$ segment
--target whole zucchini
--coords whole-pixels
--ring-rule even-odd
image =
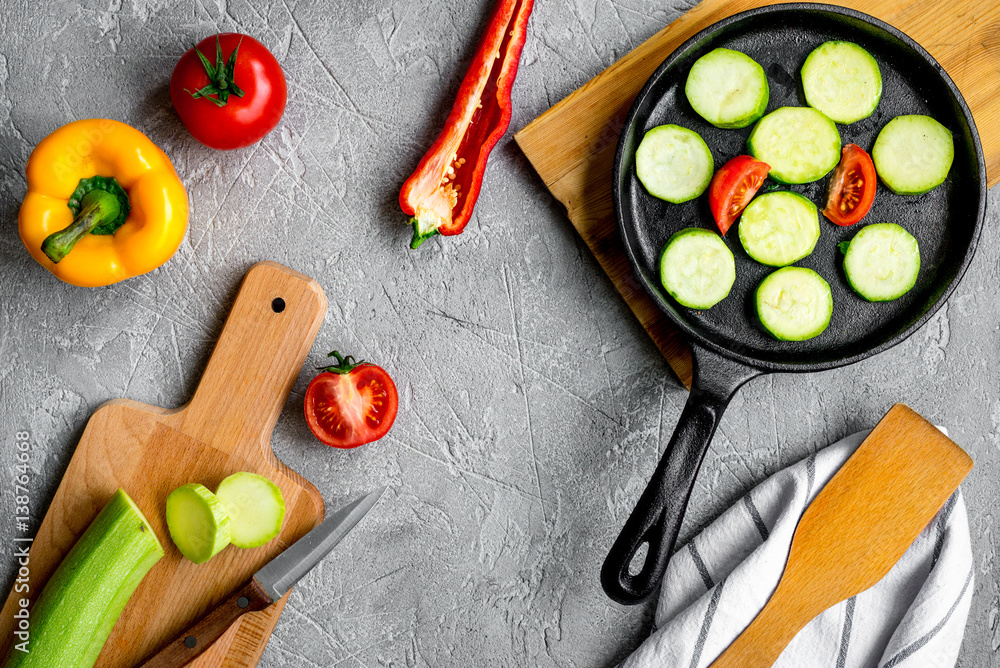
[[[46,584],[39,597],[30,610],[30,637],[26,652],[14,647],[5,664],[5,668],[92,668],[118,618],[138,585],[151,568],[164,554],[161,544],[143,514],[123,490],[119,489],[73,547]]]

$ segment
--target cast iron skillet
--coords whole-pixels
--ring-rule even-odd
[[[725,19],[689,39],[664,61],[637,96],[620,137],[614,165],[613,202],[616,219],[636,278],[660,308],[686,336],[694,355],[694,384],[670,442],[649,483],[607,557],[602,570],[602,584],[609,597],[624,604],[636,603],[654,593],[671,556],[697,471],[726,406],[738,388],[752,378],[765,373],[818,371],[850,364],[899,344],[929,319],[946,300],[971,262],[984,218],[987,188],[984,158],[971,113],[950,77],[922,47],[898,30],[863,13],[829,5],[802,3],[757,8]],[[933,116],[955,134],[955,160],[945,184],[922,196],[896,196],[881,184],[870,214],[855,227],[841,228],[822,218],[820,240],[813,254],[796,264],[817,270],[831,284],[835,306],[830,328],[817,338],[803,342],[778,342],[756,325],[751,295],[763,278],[773,270],[749,259],[732,229],[725,239],[736,258],[737,280],[729,296],[710,310],[698,311],[682,307],[665,294],[658,277],[658,256],[671,234],[690,225],[716,229],[704,196],[679,206],[650,197],[635,176],[634,153],[645,131],[669,122],[696,130],[710,147],[717,167],[743,152],[750,129],[722,130],[709,125],[690,108],[683,91],[688,70],[697,58],[720,45],[742,51],[764,66],[770,86],[769,112],[781,106],[805,106],[798,69],[811,49],[832,38],[857,42],[878,60],[883,80],[883,95],[873,116],[848,126],[838,126],[843,143],[853,142],[870,151],[879,130],[896,115],[919,113]],[[852,293],[843,275],[837,243],[852,238],[862,225],[877,222],[898,222],[919,240],[922,264],[917,285],[907,294],[894,302],[871,304]],[[823,208],[827,184],[825,178],[812,184],[780,187],[800,192]],[[637,573],[631,563],[642,545],[649,544],[645,560]]]

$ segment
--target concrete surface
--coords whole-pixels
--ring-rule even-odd
[[[180,405],[191,395],[243,272],[258,259],[273,259],[318,278],[331,301],[326,321],[273,437],[277,455],[316,484],[332,508],[381,483],[392,486],[381,506],[297,589],[265,653],[261,666],[608,666],[625,655],[648,631],[652,607],[625,608],[609,603],[598,586],[598,568],[669,436],[686,395],[508,135],[495,150],[475,216],[463,237],[428,242],[418,253],[407,250],[409,232],[396,205],[397,190],[441,125],[491,3],[387,0],[373,2],[105,0],[18,2],[0,10],[0,194],[0,403],[3,470],[12,475],[14,433],[30,429],[33,441],[33,521],[37,524],[90,414],[104,400],[122,396],[162,406]],[[960,666],[998,666],[997,476],[1000,465],[998,194],[994,189],[980,254],[949,305],[907,343],[854,367],[812,375],[763,377],[748,384],[732,403],[706,460],[683,532],[688,537],[765,476],[850,432],[872,426],[893,402],[904,401],[950,430],[978,464],[965,486],[977,559],[976,590]],[[174,260],[151,274],[104,289],[86,290],[63,285],[38,266],[21,247],[14,222],[25,188],[23,166],[34,144],[64,122],[87,117],[113,117],[141,128],[171,156],[191,195],[191,231]],[[290,100],[281,125],[258,146],[230,153],[211,152],[190,138],[173,111],[166,90],[174,62],[192,43],[218,30],[252,33],[273,50],[287,72]],[[689,5],[642,0],[539,0],[514,93],[516,130],[683,12]],[[398,422],[385,441],[349,452],[334,451],[313,440],[301,415],[302,393],[322,355],[335,348],[375,361],[393,372],[402,397]],[[13,533],[13,496],[4,488],[0,498],[0,542]],[[7,584],[13,579],[14,561],[6,549],[0,563]]]

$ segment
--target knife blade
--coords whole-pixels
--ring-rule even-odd
[[[257,571],[253,578],[264,590],[273,601],[277,601],[326,556],[357,524],[378,501],[387,488],[382,487],[346,505]]]
[[[321,561],[351,531],[379,500],[387,488],[383,486],[347,504],[265,565],[249,580],[236,590],[224,601],[175,637],[140,664],[141,668],[179,668],[188,664],[203,653],[245,613],[264,609],[280,599],[305,575]]]

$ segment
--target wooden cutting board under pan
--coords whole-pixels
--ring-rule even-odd
[[[660,63],[689,37],[724,18],[754,7],[779,3],[767,0],[704,0],[517,133],[515,139],[553,196],[565,206],[571,221],[682,382],[690,388],[692,372],[690,351],[675,327],[664,316],[634,278],[616,227],[612,209],[612,166],[619,135],[634,98]],[[870,14],[903,31],[928,50],[954,80],[973,113],[984,151],[990,187],[1000,181],[1000,3],[995,0],[851,0],[837,4]]]

